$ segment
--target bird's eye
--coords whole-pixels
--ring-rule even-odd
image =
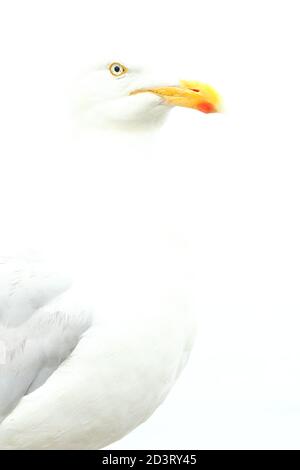
[[[109,70],[111,74],[117,77],[124,75],[127,71],[127,68],[123,65],[119,63],[113,63],[109,66]]]

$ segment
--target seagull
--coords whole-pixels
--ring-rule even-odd
[[[0,449],[101,449],[120,439],[148,419],[166,397],[186,364],[193,345],[195,333],[195,321],[183,301],[160,292],[152,296],[143,291],[143,272],[140,273],[140,283],[135,295],[140,299],[139,308],[134,308],[125,294],[118,304],[120,309],[106,308],[101,301],[101,288],[96,289],[94,279],[81,282],[72,279],[47,261],[33,256],[0,256]],[[80,79],[79,93],[74,105],[75,114],[81,122],[96,129],[112,129],[116,132],[127,132],[135,136],[139,131],[152,132],[161,127],[171,109],[177,106],[194,109],[207,114],[220,111],[220,97],[210,85],[194,81],[181,81],[174,83],[154,77],[141,67],[117,61],[107,61],[87,70]],[[116,284],[111,290],[111,298],[123,295]]]
[[[157,79],[152,73],[133,65],[129,67],[116,61],[110,64],[98,66],[88,69],[88,73],[83,73],[80,82],[80,86],[76,83],[76,91],[78,98],[75,109],[78,117],[89,125],[105,128],[125,129],[127,131],[148,130],[152,131],[161,126],[165,120],[170,110],[175,106],[179,106],[198,110],[208,114],[221,111],[220,95],[209,84],[192,81],[180,80],[174,86],[170,85],[169,79]]]

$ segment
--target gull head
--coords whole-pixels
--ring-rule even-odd
[[[138,130],[150,130],[160,127],[165,120],[170,110],[176,106],[189,108],[205,113],[214,113],[220,111],[220,97],[213,87],[207,84],[196,81],[167,79],[160,77],[141,68],[127,63],[116,61],[109,61],[89,69],[79,80],[80,85],[77,93],[75,111],[81,122],[93,127],[100,128],[122,129],[127,131]]]

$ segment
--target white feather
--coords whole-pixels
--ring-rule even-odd
[[[118,133],[102,135],[98,133],[75,138],[68,146],[58,148],[60,140],[51,144],[41,159],[29,162],[25,178],[20,178],[18,202],[25,208],[23,216],[19,206],[13,209],[18,214],[15,239],[45,253],[55,267],[30,256],[3,258],[0,267],[0,337],[2,353],[0,387],[0,449],[97,449],[119,439],[148,418],[164,399],[185,364],[192,347],[195,327],[186,299],[187,277],[184,260],[185,242],[173,235],[172,224],[184,210],[176,179],[168,180],[175,164],[169,154],[152,154],[148,143],[134,133],[128,138]],[[91,102],[102,115],[100,121],[116,122],[115,130],[124,122],[141,124],[140,128],[148,128],[151,120],[158,127],[162,122],[157,113],[165,115],[165,106],[150,96],[125,98],[123,84],[117,92],[114,82],[112,101],[107,86],[107,80],[102,80],[106,105],[98,109],[100,97],[94,90]],[[72,284],[61,267],[66,265],[74,278]],[[11,237],[11,229],[8,223],[1,238]],[[140,72],[139,81],[147,76]]]

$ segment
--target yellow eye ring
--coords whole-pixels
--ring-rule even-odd
[[[119,77],[127,73],[128,69],[123,65],[117,62],[115,62],[111,64],[108,67],[111,74],[116,77]]]

